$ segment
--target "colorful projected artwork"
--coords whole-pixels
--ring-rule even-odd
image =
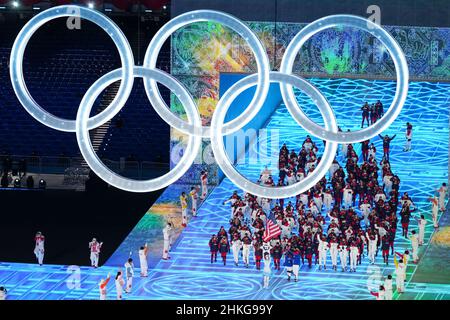
[[[228,72],[239,73],[251,73],[255,71],[255,60],[244,39],[228,28],[216,23],[194,23],[177,31],[172,37],[172,68],[171,73],[185,85],[196,100],[203,125],[209,125],[219,97],[220,87],[219,74]],[[395,79],[395,67],[385,47],[375,38],[363,31],[352,28],[342,27],[324,30],[307,41],[299,54],[293,72],[306,76],[379,78]],[[392,26],[383,26],[398,42],[406,55],[411,79],[416,80],[425,80],[450,79],[450,28],[435,28]],[[286,47],[295,35],[305,24],[294,23],[248,22],[249,26],[261,40],[268,53],[272,69],[278,70]],[[215,185],[219,181],[217,166],[205,163],[192,166],[190,171],[178,182],[183,183],[198,183],[199,172],[207,165],[209,170],[218,178],[210,182]],[[170,107],[180,115],[184,114],[183,108],[173,96]],[[178,145],[179,134],[172,130],[172,146]],[[209,142],[205,141],[202,149],[207,150]],[[171,166],[177,163],[172,159]]]

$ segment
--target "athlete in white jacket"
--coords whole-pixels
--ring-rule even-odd
[[[324,236],[322,236],[322,239],[320,234],[317,234],[317,238],[319,242],[318,250],[319,254],[319,270],[321,270],[323,265],[324,269],[325,270],[326,270],[326,266],[327,252],[329,250],[329,246],[327,241],[326,241]]]

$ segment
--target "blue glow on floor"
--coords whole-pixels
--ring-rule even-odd
[[[378,275],[386,275],[394,271],[393,262],[385,268],[379,255],[376,265],[370,266],[366,257],[355,273],[346,273],[330,271],[319,272],[316,267],[310,269],[306,266],[301,266],[299,283],[287,282],[284,271],[275,273],[268,289],[262,289],[262,273],[253,268],[235,267],[231,264],[232,255],[228,255],[229,265],[210,264],[207,242],[211,234],[216,233],[221,225],[227,226],[230,210],[220,204],[235,188],[228,179],[224,179],[199,209],[197,218],[191,221],[180,237],[177,246],[173,249],[171,261],[160,261],[150,273],[148,278],[134,278],[134,291],[124,299],[372,299],[368,287],[376,283]],[[430,214],[431,210],[426,198],[433,194],[433,190],[448,179],[448,160],[450,84],[421,82],[412,82],[406,104],[399,117],[386,132],[390,135],[397,133],[397,138],[392,142],[391,159],[393,171],[399,174],[401,181],[401,192],[408,192],[428,220],[426,232],[426,243],[433,233]],[[43,266],[1,263],[0,268],[0,285],[7,286],[10,299],[98,299],[98,283],[109,271],[113,276],[118,269],[110,267],[103,267],[96,270],[82,267],[80,271],[80,289],[70,289],[66,281],[72,277],[64,266]],[[361,101],[381,99],[387,107],[394,94],[396,82],[342,79],[312,79],[313,83],[325,94],[333,107],[342,128],[357,129],[361,119],[360,107]],[[279,129],[281,137],[291,147],[300,145],[306,134],[288,114],[285,106],[280,106],[267,124],[268,129]],[[411,264],[407,268],[407,291],[400,299],[419,299],[424,297],[436,299],[449,299],[450,286],[413,283],[409,282],[417,267]],[[408,120],[414,125],[413,150],[407,153],[403,153],[405,124]],[[264,164],[253,166],[238,166],[241,172],[251,179],[257,178]],[[299,99],[310,117],[320,122],[319,115],[300,94]],[[395,249],[402,252],[408,245],[398,234]],[[115,285],[110,282],[108,298],[115,299]],[[380,140],[376,137],[375,142],[379,153],[381,149]],[[417,225],[412,220],[410,230]]]

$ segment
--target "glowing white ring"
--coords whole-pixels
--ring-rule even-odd
[[[111,185],[123,190],[135,192],[148,192],[161,189],[175,182],[187,171],[194,161],[199,151],[201,143],[201,139],[200,135],[190,135],[186,149],[182,158],[174,168],[164,175],[158,178],[146,180],[136,180],[123,177],[115,173],[104,165],[95,153],[90,140],[87,124],[92,107],[99,94],[111,84],[120,79],[121,69],[116,69],[96,81],[89,89],[84,96],[77,114],[76,123],[76,134],[79,147],[82,154],[91,169],[102,179]],[[134,75],[137,77],[149,77],[166,86],[176,94],[185,108],[189,123],[199,128],[201,122],[194,100],[183,85],[170,75],[160,70],[151,70],[140,67],[134,67]]]
[[[395,96],[391,105],[382,118],[372,125],[366,128],[352,132],[342,132],[336,133],[325,129],[320,126],[307,117],[300,107],[296,99],[292,86],[282,83],[280,85],[282,96],[287,107],[292,116],[301,120],[303,128],[312,135],[327,141],[332,141],[342,143],[353,143],[363,141],[371,138],[379,134],[386,129],[396,119],[404,105],[408,91],[409,72],[407,62],[403,52],[401,48],[392,36],[380,26],[366,19],[357,16],[349,15],[334,15],[319,19],[309,24],[299,31],[289,44],[286,50],[280,66],[280,72],[291,75],[296,56],[305,42],[315,34],[325,29],[333,27],[344,26],[356,27],[368,32],[374,36],[386,46],[394,63],[396,69],[397,83]]]
[[[224,147],[223,137],[221,133],[223,129],[225,116],[232,102],[242,92],[256,84],[256,75],[251,75],[242,79],[233,85],[223,96],[219,102],[212,118],[211,127],[211,146],[217,163],[225,174],[235,185],[252,194],[261,197],[275,199],[292,197],[302,193],[308,190],[317,184],[327,172],[335,157],[338,145],[335,141],[326,143],[324,153],[318,165],[315,169],[313,174],[308,175],[305,179],[292,185],[280,187],[264,187],[252,182],[240,174],[230,162]],[[318,89],[304,79],[295,75],[284,74],[277,72],[270,72],[270,82],[288,83],[300,89],[312,99],[316,104],[324,118],[325,127],[332,132],[337,133],[338,128],[335,116],[328,102]],[[301,127],[302,125],[301,119],[294,118]]]
[[[167,39],[178,29],[192,23],[204,21],[213,21],[226,26],[238,33],[247,42],[255,57],[258,71],[257,75],[258,79],[256,92],[252,100],[246,109],[236,118],[226,123],[223,127],[224,131],[223,134],[230,134],[237,131],[243,127],[254,118],[263,105],[267,96],[270,86],[269,79],[270,63],[266,52],[258,37],[243,22],[229,14],[210,10],[199,10],[188,12],[176,17],[164,25],[153,38],[147,49],[144,61],[143,66],[150,69],[156,68],[157,59],[162,46]],[[203,126],[201,130],[190,125],[169,110],[170,109],[165,103],[160,95],[159,90],[155,81],[145,79],[144,84],[148,98],[161,118],[165,120],[170,126],[186,134],[192,134],[201,133],[202,137],[210,138],[210,127]]]
[[[112,39],[118,49],[122,65],[121,82],[119,89],[115,98],[105,110],[88,120],[88,128],[92,129],[100,126],[113,118],[125,104],[132,90],[134,81],[133,73],[134,59],[131,48],[125,36],[117,25],[110,19],[97,11],[84,7],[69,5],[62,5],[44,11],[35,16],[25,25],[16,38],[11,51],[10,64],[10,75],[14,91],[22,105],[30,115],[43,124],[57,130],[67,132],[75,132],[75,121],[57,117],[44,110],[33,98],[28,90],[24,79],[23,70],[23,58],[26,47],[32,35],[43,25],[49,21],[57,18],[74,16],[86,19],[94,23],[103,29]]]

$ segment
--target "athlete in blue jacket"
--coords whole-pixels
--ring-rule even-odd
[[[285,260],[284,265],[286,268],[288,279],[286,280],[290,281],[293,269],[293,254],[291,250],[289,245],[287,246],[286,247],[285,256]]]

